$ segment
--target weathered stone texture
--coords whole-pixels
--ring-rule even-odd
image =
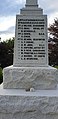
[[[6,95],[4,96],[5,95],[1,96],[0,94],[0,119],[58,119],[58,97],[55,97],[51,96],[53,97],[45,96],[40,97],[42,96],[35,96],[37,95],[33,96],[28,96],[28,94],[27,92],[25,96],[19,96],[15,95],[17,96],[13,95],[13,96],[7,94],[7,97]]]
[[[3,76],[4,74],[3,79],[4,77],[3,82],[4,88],[18,88],[16,89],[20,88],[18,89],[24,89],[29,90],[27,89],[34,88],[35,90],[44,89],[56,89],[58,80],[57,76],[58,78],[58,70],[54,68],[50,67],[16,67],[10,66],[12,67],[8,67],[4,69],[4,71]]]

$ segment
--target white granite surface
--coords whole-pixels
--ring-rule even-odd
[[[9,88],[13,89],[14,88],[21,89],[30,90],[30,88],[34,88],[35,90],[44,89],[56,89],[57,88],[58,78],[58,70],[55,68],[47,66],[49,67],[15,67],[12,66],[4,68],[3,77],[3,84],[4,88],[7,88],[5,89]]]
[[[16,28],[15,34],[14,49],[14,60],[13,65],[17,67],[21,67],[19,66],[24,67],[22,66],[26,67],[30,67],[35,66],[33,67],[42,66],[47,66],[48,64],[48,44],[47,29],[47,15],[43,14],[43,8],[42,10],[39,6],[38,8],[38,0],[26,0],[26,6],[24,7],[20,10],[20,14],[17,14],[16,17],[16,26],[15,30]]]
[[[2,89],[2,85],[0,88],[0,119],[58,119],[58,90],[41,90],[33,92],[26,92],[25,90],[13,89]]]
[[[57,87],[58,81],[58,70],[55,68],[49,67],[48,64],[48,48],[47,31],[47,16],[45,15],[43,15],[43,10],[37,6],[37,0],[26,0],[26,8],[21,9],[20,13],[22,14],[20,15],[18,14],[16,18],[16,32],[15,36],[16,36],[15,40],[14,53],[14,61],[13,66],[8,67],[4,68],[3,73],[3,84],[1,84],[0,89],[0,119],[58,119],[58,85]],[[43,33],[42,32],[44,33],[43,39],[44,37],[44,41],[43,41],[32,43],[33,49],[34,50],[36,45],[37,50],[39,45],[41,45],[40,49],[43,57],[38,56],[36,52],[36,58],[37,56],[38,60],[27,60],[27,58],[29,57],[28,55],[25,61],[21,59],[22,57],[21,50],[25,51],[24,50],[24,47],[18,46],[22,44],[21,43],[18,38],[19,38],[19,34],[21,31],[18,30],[18,27],[20,24],[23,25],[21,22],[17,22],[21,19],[23,19],[23,23],[25,19],[29,19],[30,21],[34,19],[35,21],[38,20],[44,20],[43,26],[45,26],[42,28],[46,30],[41,31],[41,28],[39,31],[38,29],[31,33],[32,28],[33,30],[33,24],[30,30],[30,34],[31,40],[40,38],[39,37],[39,33]],[[33,54],[34,55],[30,56],[32,58],[33,56],[35,59],[35,55]],[[27,6],[29,5],[33,5],[33,7]],[[24,37],[24,34],[20,35]],[[44,52],[43,52],[42,48],[44,48]],[[36,8],[36,9],[33,8],[37,7]],[[39,23],[36,24],[39,25]],[[19,66],[23,66],[21,67],[19,67]],[[41,65],[43,67],[40,67]],[[24,46],[24,41],[23,44]],[[29,48],[28,45],[27,47]],[[40,54],[39,51],[38,53]],[[13,67],[16,66],[17,66],[17,67]],[[26,31],[25,33],[27,33]],[[42,38],[41,40],[43,40]],[[26,67],[22,67],[24,66]],[[37,67],[38,65],[39,67]],[[4,90],[3,88],[4,86]],[[30,9],[31,8],[33,9]],[[43,46],[45,47],[42,47]],[[44,54],[44,57],[43,55]],[[40,89],[42,90],[39,90]],[[43,90],[44,89],[46,90]],[[52,89],[54,90],[51,90]]]
[[[58,89],[56,90],[36,90],[38,91],[35,90],[31,92],[32,91],[26,91],[22,89],[3,89],[3,85],[4,84],[0,85],[0,95],[2,96],[6,95],[7,97],[7,95],[12,96],[40,96],[41,98],[41,96],[54,97],[58,97]]]

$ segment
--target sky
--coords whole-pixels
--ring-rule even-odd
[[[26,2],[26,0],[0,0],[0,33],[1,41],[11,38],[15,36],[15,28],[16,14],[19,13],[20,13],[20,8],[21,10],[22,6],[23,8]],[[44,14],[47,14],[48,18],[48,26],[54,22],[54,19],[58,18],[58,0],[38,0],[39,7],[43,8],[44,12]]]

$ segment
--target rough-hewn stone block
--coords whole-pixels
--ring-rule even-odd
[[[43,91],[45,90],[40,90],[37,92],[28,92],[15,89],[0,89],[0,119],[58,119],[58,90],[47,90]]]
[[[15,88],[19,89],[17,88],[21,89],[30,90],[30,88],[34,88],[35,90],[44,89],[56,89],[57,88],[57,84],[58,78],[57,79],[58,75],[58,70],[56,68],[50,67],[15,67],[12,66],[5,68],[3,74],[3,84],[4,88]]]

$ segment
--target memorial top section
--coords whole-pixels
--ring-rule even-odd
[[[26,6],[38,6],[38,0],[26,0]]]
[[[43,15],[43,8],[42,10],[39,6],[38,8],[38,0],[26,0],[26,4],[25,7],[20,10],[20,14],[23,15]]]
[[[44,66],[48,66],[48,46],[47,31],[47,15],[44,15],[43,13],[43,9],[39,8],[38,5],[38,1],[36,0],[26,0],[26,4],[25,7],[20,10],[20,14],[17,14],[16,17],[16,25],[15,38],[14,53],[14,61],[13,65],[16,67],[21,67],[19,66],[26,67],[31,67]]]

